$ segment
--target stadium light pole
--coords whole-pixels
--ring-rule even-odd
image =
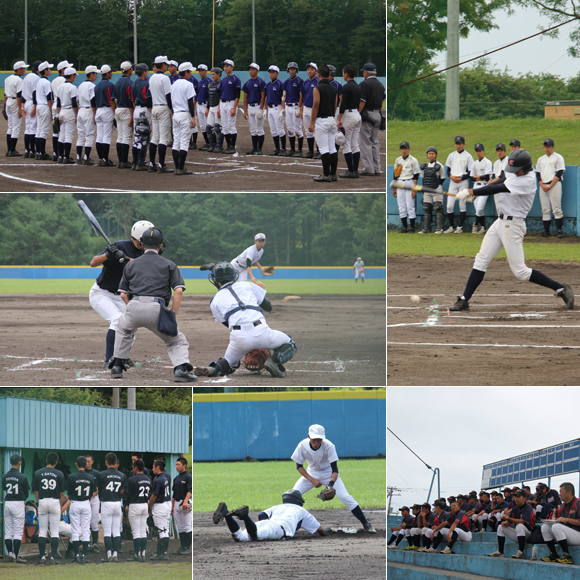
[[[112,407],[115,408],[119,408],[120,406],[120,387],[113,387],[113,394]]]
[[[212,69],[214,66],[214,60],[215,40],[215,0],[213,0],[213,8],[212,29]]]
[[[24,21],[25,19],[24,26],[24,60],[26,61],[28,57],[27,58],[28,50],[27,52],[28,34],[27,28],[28,12],[28,0],[25,0]]]
[[[460,118],[459,95],[459,67],[456,66],[459,62],[459,27],[460,5],[459,0],[447,0],[447,67],[456,67],[446,71],[446,102],[445,119],[448,121],[458,120]]]

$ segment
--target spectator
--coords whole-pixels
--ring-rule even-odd
[[[442,554],[452,554],[452,548],[458,539],[460,542],[470,542],[472,538],[472,534],[470,530],[470,522],[465,512],[461,511],[458,503],[454,502],[451,506],[451,516],[449,521],[450,527],[447,536],[448,545],[442,552]]]
[[[388,549],[396,549],[404,538],[406,537],[405,531],[407,526],[411,526],[414,518],[410,514],[410,509],[406,506],[404,506],[400,509],[403,519],[400,526],[390,528],[391,533],[391,537],[387,543]],[[408,540],[408,544],[410,547],[410,540]],[[396,544],[393,546],[393,542]]]

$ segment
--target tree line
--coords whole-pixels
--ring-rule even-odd
[[[256,195],[244,193],[185,193],[116,194],[96,193],[66,193],[39,194],[0,193],[0,265],[85,265],[107,245],[93,230],[77,205],[77,199],[83,199],[105,227],[119,232],[117,239],[129,239],[133,222],[145,219],[159,227],[169,242],[165,255],[179,265],[198,265],[211,261],[230,260],[253,243],[254,235],[259,232],[265,233],[269,266],[351,266],[358,255],[362,256],[367,266],[384,266],[386,262],[386,203],[384,193],[376,192],[338,193],[275,193]]]

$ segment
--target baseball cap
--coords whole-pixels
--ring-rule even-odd
[[[43,61],[38,67],[38,71],[41,72],[47,69],[49,69],[53,67],[55,65],[51,63],[48,63],[48,61]]]
[[[269,72],[278,72],[279,74],[280,70],[279,67],[275,65],[270,65],[268,69]]]
[[[357,260],[363,259],[361,257],[357,257]]]
[[[309,427],[308,435],[313,439],[325,439],[325,430],[323,426],[316,424],[314,424]]]
[[[213,67],[211,70],[212,73],[217,73],[221,75],[223,72],[223,70],[221,68],[217,67]]]
[[[260,66],[256,63],[252,62],[248,67],[249,68],[253,68],[259,71],[260,70]]]
[[[476,143],[474,147],[474,150],[477,151],[484,151],[485,149],[483,144],[481,143]]]
[[[501,143],[498,143],[495,148],[496,152],[498,150],[502,150],[506,151],[506,147],[505,144]]]
[[[34,70],[38,71],[38,66],[43,62],[39,60],[37,60],[33,62],[32,67],[33,72]]]
[[[149,68],[147,64],[145,63],[137,63],[139,64],[135,65],[135,71],[137,74],[141,74],[145,72],[148,72]]]
[[[167,64],[170,66],[174,66],[178,67],[179,65],[179,63],[177,61],[173,60],[169,60]]]
[[[366,71],[371,72],[375,72],[376,74],[376,65],[373,63],[365,63],[362,69],[361,68],[361,72]]]
[[[544,140],[543,145],[546,146],[551,146],[553,147],[555,145],[553,140],[549,138],[548,138]]]
[[[318,68],[317,64],[313,62],[309,62],[306,66],[307,68],[310,67],[314,68],[314,69],[318,70]]]
[[[57,70],[61,70],[72,66],[72,64],[67,61],[69,60],[65,60],[60,62],[57,64]]]
[[[400,149],[403,148],[409,149],[410,147],[409,142],[405,141],[402,141],[399,146]]]
[[[255,240],[258,241],[265,241],[266,238],[265,234],[261,233],[259,233],[255,235]]]
[[[421,505],[423,506],[421,507],[426,508],[430,510],[431,509],[431,505],[428,503],[426,502]]]
[[[524,491],[520,490],[519,490],[514,493],[515,498],[516,497],[527,497],[526,493]]]
[[[519,147],[521,146],[521,142],[517,139],[512,139],[509,144],[511,146]]]
[[[133,68],[133,64],[129,61],[123,61],[120,66],[120,70],[124,72],[125,72],[130,69]]]
[[[167,56],[159,55],[161,56],[157,56],[154,61],[154,64],[161,64],[168,63],[169,61]]]
[[[413,510],[420,510],[422,506],[418,504],[414,504],[412,507]]]
[[[64,74],[65,76],[76,75],[77,73],[76,69],[72,67],[68,67],[64,70]]]
[[[234,61],[230,59],[225,59],[222,63],[222,65],[231,65],[233,68],[234,64]]]
[[[437,154],[438,152],[436,148],[432,146],[428,147],[426,151],[427,153],[432,151],[436,153]]]
[[[29,68],[27,67],[31,66],[23,61],[18,61],[14,63],[13,68],[15,70],[19,69],[20,68]]]
[[[409,507],[405,506],[404,506],[400,508],[399,507],[399,511],[410,511]]]
[[[98,73],[100,73],[100,71],[97,67],[93,65],[88,65],[90,66],[85,67],[85,74]]]
[[[509,491],[511,493],[512,490],[510,489],[512,488],[506,487],[501,491],[504,492]]]
[[[203,64],[199,64],[197,67],[198,70],[202,70],[207,71],[208,69],[207,65]]]
[[[454,143],[459,144],[465,144],[465,140],[463,136],[456,136],[454,140]]]
[[[191,71],[195,71],[195,69],[192,63],[188,61],[181,63],[178,67],[179,72]]]
[[[112,72],[112,68],[107,64],[103,64],[100,71],[101,74],[107,74],[108,72]]]

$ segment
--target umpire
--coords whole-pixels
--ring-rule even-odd
[[[360,147],[361,159],[365,169],[359,172],[359,176],[379,176],[381,171],[378,133],[381,123],[381,112],[382,104],[385,99],[385,88],[377,78],[376,64],[366,63],[362,70],[365,80],[360,84],[361,94],[359,109],[362,119],[362,123],[360,135]]]
[[[185,287],[183,279],[175,263],[160,256],[166,243],[160,230],[154,227],[146,230],[140,239],[146,253],[126,265],[119,287],[121,297],[127,306],[124,314],[119,318],[115,340],[114,357],[109,366],[112,378],[122,378],[123,370],[127,370],[126,360],[134,340],[135,331],[142,326],[150,330],[165,342],[174,368],[174,382],[191,382],[197,380],[196,376],[190,372],[193,368],[189,361],[188,351],[189,345],[185,336],[177,328],[175,317],[179,309]],[[171,287],[174,291],[172,310],[165,309],[171,298]]]

